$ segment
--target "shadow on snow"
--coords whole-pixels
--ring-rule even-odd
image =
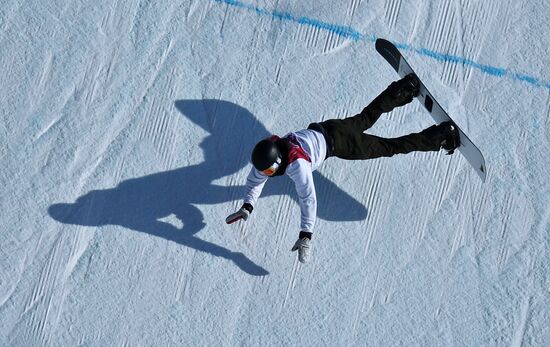
[[[210,134],[200,144],[205,160],[199,164],[126,180],[112,189],[94,190],[80,197],[73,203],[61,203],[50,205],[48,212],[52,218],[62,223],[89,226],[117,225],[172,241],[187,247],[229,260],[250,275],[261,276],[267,275],[268,271],[256,264],[245,255],[201,239],[196,234],[206,226],[202,212],[194,205],[212,205],[242,199],[245,186],[222,186],[211,183],[216,180],[234,174],[249,164],[249,154],[257,141],[270,135],[266,128],[246,109],[233,103],[217,100],[180,100],[175,102],[175,106],[181,113]],[[330,221],[354,221],[366,219],[367,214],[366,208],[316,171],[314,177],[318,196],[318,217]],[[292,181],[286,176],[268,181],[261,196],[289,195],[297,202],[297,197]],[[158,220],[173,214],[183,222],[182,229]],[[260,208],[254,213],[262,213]]]

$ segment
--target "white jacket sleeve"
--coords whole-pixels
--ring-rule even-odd
[[[248,203],[254,206],[262,191],[266,181],[267,181],[268,177],[253,167],[252,168],[247,178],[246,187],[246,191],[244,201],[246,203]]]
[[[301,208],[301,226],[300,224],[301,231],[312,232],[315,224],[317,208],[317,203],[311,163],[302,159],[298,159],[292,163],[287,167],[286,172],[293,181],[294,181],[299,200],[300,210]]]

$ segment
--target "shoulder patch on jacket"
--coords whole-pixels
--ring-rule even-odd
[[[298,159],[304,159],[308,161],[308,162],[312,162],[309,156],[304,150],[299,143],[295,135],[292,134],[284,138],[288,141],[290,148],[290,150],[288,156],[288,164],[290,164]]]

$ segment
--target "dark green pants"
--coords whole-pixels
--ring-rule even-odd
[[[396,138],[384,138],[363,133],[368,129],[371,128],[383,113],[388,112],[411,101],[412,100],[395,100],[389,92],[391,85],[358,114],[352,117],[344,119],[333,119],[318,123],[322,127],[332,144],[329,143],[328,155],[351,160],[370,159],[382,157],[390,157],[396,154],[403,154],[415,151],[440,151],[440,143],[434,140],[430,133],[425,130],[419,133],[414,133]]]

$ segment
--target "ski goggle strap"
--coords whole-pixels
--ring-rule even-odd
[[[279,168],[282,161],[280,157],[278,157],[276,162],[271,166],[268,168],[264,170],[262,170],[262,173],[268,176],[272,176],[277,170]]]

